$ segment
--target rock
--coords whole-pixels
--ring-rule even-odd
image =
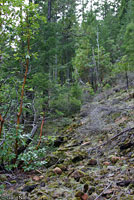
[[[39,181],[41,178],[39,176],[35,176],[31,179],[34,181]]]
[[[79,179],[85,176],[84,172],[80,171],[81,170],[78,170],[74,171],[71,175],[71,177],[75,179],[77,181],[81,180]]]
[[[73,164],[74,163],[84,160],[83,159],[85,158],[81,155],[78,155],[76,156],[72,159]]]
[[[52,171],[56,174],[61,175],[62,174],[62,170],[58,167],[57,167]]]
[[[121,159],[119,158],[121,157],[114,156],[113,155],[110,159],[113,164],[114,164]]]
[[[71,155],[72,159],[71,159],[73,163],[75,163],[81,161],[86,158],[87,158],[88,155],[86,151],[76,150],[78,151],[73,152],[72,157]]]
[[[68,170],[67,166],[63,164],[60,164],[56,166],[58,167],[63,171],[67,171]]]
[[[107,170],[115,171],[115,166],[109,166],[108,165]]]
[[[64,138],[60,136],[54,141],[54,147],[58,147],[64,142]]]
[[[52,156],[47,156],[46,158],[46,162],[48,162],[44,165],[48,168],[51,167],[51,166],[56,164],[54,163],[57,163],[58,159],[58,157],[51,155]]]
[[[36,184],[32,185],[26,186],[20,191],[25,192],[29,192],[29,193],[36,188],[38,184]]]
[[[90,159],[87,164],[88,165],[94,166],[97,165],[97,160],[95,159]]]
[[[81,199],[84,200],[88,200],[88,195],[85,193],[86,194],[82,195]]]
[[[107,190],[103,192],[102,196],[106,196],[112,194],[113,192],[113,190],[109,189],[107,189]]]
[[[106,162],[108,161],[102,163],[106,166],[109,166],[110,164],[110,162]]]

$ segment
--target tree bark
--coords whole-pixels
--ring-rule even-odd
[[[51,22],[51,6],[52,0],[48,0],[48,18],[47,16],[48,22]]]

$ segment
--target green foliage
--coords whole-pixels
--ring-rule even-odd
[[[127,58],[125,56],[125,60],[127,59],[127,61],[130,67],[133,68],[134,62],[134,55],[133,57],[134,53],[134,23],[131,23],[127,25],[126,31],[124,39],[124,45],[123,45],[125,52],[127,56]]]
[[[108,89],[111,88],[110,84],[108,82],[104,87],[104,89]]]
[[[134,19],[133,17],[134,5],[133,1],[119,0],[112,1],[92,2],[96,4],[92,10],[86,9],[86,2],[82,7],[81,11],[77,11],[78,0],[62,1],[64,0],[54,1],[51,5],[50,20],[48,17],[48,4],[38,0],[39,4],[33,3],[27,3],[23,0],[13,0],[11,1],[5,1],[1,2],[1,23],[0,58],[0,115],[5,118],[4,124],[1,135],[0,141],[4,140],[0,152],[0,158],[5,166],[9,169],[17,166],[10,163],[15,157],[14,146],[17,138],[19,147],[26,144],[33,123],[38,123],[45,109],[45,116],[53,119],[58,117],[62,118],[67,117],[79,111],[84,99],[83,93],[92,96],[100,87],[106,89],[110,87],[112,78],[115,74],[124,72],[128,81],[127,71],[133,71],[134,59]],[[39,165],[44,165],[44,163],[34,162],[28,165],[30,159],[41,159],[45,153],[45,149],[39,150],[35,150],[35,144],[33,141],[33,145],[21,155],[19,159],[24,161],[25,170],[33,169]],[[16,126],[17,114],[20,108],[21,91],[27,60],[29,63],[28,75],[24,90],[24,94],[22,112],[18,134],[16,134]],[[79,86],[81,82],[84,86]],[[83,18],[80,21],[79,16]],[[27,43],[30,38],[30,44]]]
[[[60,85],[56,87],[56,93],[50,100],[50,107],[58,116],[62,116],[71,115],[80,110],[82,98],[82,91],[79,85],[77,84],[72,85],[71,87],[65,84],[61,87]]]
[[[4,120],[3,129],[2,129],[0,141],[4,141],[3,142],[0,152],[0,158],[2,163],[8,170],[18,166],[11,161],[16,157],[14,149],[15,149],[15,142],[17,138],[19,147],[25,146],[28,138],[28,129],[25,134],[23,123],[26,115],[31,116],[28,118],[33,118],[31,110],[33,106],[32,104],[33,98],[28,96],[32,92],[33,94],[33,89],[30,85],[29,80],[25,88],[28,91],[24,91],[24,95],[21,121],[21,124],[17,130],[16,127],[17,114],[20,108],[20,104],[22,85],[24,76],[25,68],[26,61],[34,58],[35,56],[37,59],[37,53],[33,52],[30,56],[27,51],[31,43],[34,44],[35,35],[37,35],[39,30],[39,22],[42,21],[46,24],[46,17],[38,15],[38,5],[31,3],[28,5],[22,0],[17,1],[15,0],[11,1],[3,1],[1,8],[1,33],[2,39],[0,43],[1,48],[0,55],[1,74],[0,75],[0,113]],[[30,44],[28,44],[28,38],[30,38]],[[29,128],[27,124],[27,129]]]
[[[1,197],[4,192],[5,187],[2,183],[2,185],[0,185],[0,195]]]
[[[23,167],[24,171],[27,171],[34,170],[45,165],[46,163],[46,161],[41,159],[44,159],[46,151],[44,147],[43,148],[35,149],[35,147],[31,146],[30,146],[27,151],[20,155],[18,159],[18,161],[22,161],[24,162]]]
[[[88,92],[89,94],[89,95],[93,96],[95,94],[94,90],[89,82],[87,82],[86,84],[86,88],[85,86],[84,91]]]

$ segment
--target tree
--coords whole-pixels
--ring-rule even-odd
[[[2,31],[3,39],[1,43],[1,52],[2,56],[1,69],[2,71],[1,76],[3,81],[1,83],[1,93],[0,97],[1,101],[1,111],[0,118],[1,116],[0,133],[0,137],[4,138],[1,144],[2,146],[2,150],[0,156],[3,164],[7,164],[7,162],[11,164],[16,164],[19,154],[23,153],[34,136],[37,129],[37,125],[33,126],[30,137],[32,138],[27,140],[27,135],[24,134],[24,126],[25,124],[23,116],[24,116],[28,109],[26,109],[28,104],[29,99],[28,99],[25,88],[30,89],[29,80],[26,84],[27,77],[29,70],[30,59],[34,54],[31,53],[31,44],[33,43],[35,34],[37,33],[38,27],[38,20],[40,19],[44,21],[46,19],[40,17],[37,13],[37,5],[30,2],[27,6],[23,0],[21,1],[14,1],[10,2],[8,1],[4,2],[1,10],[2,16],[1,14],[2,22],[1,27]],[[34,106],[30,102],[31,107]],[[24,17],[21,16],[23,12]],[[15,113],[17,109],[18,113]],[[32,125],[31,123],[30,129]],[[33,101],[33,99],[30,100]],[[17,120],[14,119],[17,118]]]

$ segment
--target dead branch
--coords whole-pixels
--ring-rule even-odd
[[[133,130],[134,130],[134,127],[127,129],[119,133],[112,137],[108,140],[100,145],[99,145],[96,147],[95,147],[88,149],[89,152],[96,149],[106,145],[109,143],[123,134],[127,132],[129,132]]]
[[[133,130],[134,130],[134,127],[127,129],[117,134],[111,138],[106,142],[99,146],[103,146],[107,144],[118,137],[127,132],[129,132]]]
[[[38,127],[37,125],[33,125],[33,127],[31,131],[30,136],[27,140],[26,143],[27,144],[22,146],[18,149],[17,154],[18,152],[16,159],[17,159],[20,154],[24,152],[32,141],[32,140],[34,137]],[[21,161],[18,163],[18,167],[20,167],[23,163],[23,161]],[[14,158],[12,161],[11,159],[11,164],[15,163],[14,162]]]
[[[0,137],[1,137],[3,125],[4,123],[4,119],[0,113]]]
[[[38,149],[40,145],[42,137],[43,128],[45,120],[45,113],[44,113],[41,125],[40,132],[40,138],[38,143],[36,149]]]
[[[27,139],[26,144],[27,145],[21,146],[18,150],[18,156],[25,151],[25,150],[31,142],[33,138],[34,137],[37,130],[37,127],[39,126],[35,125],[34,125],[30,134],[30,137]]]
[[[0,147],[5,141],[6,134],[4,128],[3,130],[4,134],[3,137],[2,142],[1,140]]]
[[[94,200],[98,200],[103,194],[112,184],[111,182],[101,193],[101,194],[94,199]]]

